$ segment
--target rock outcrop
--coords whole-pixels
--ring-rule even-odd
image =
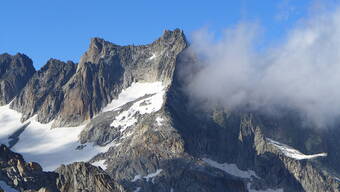
[[[104,192],[125,192],[124,188],[113,180],[101,169],[90,164],[86,163],[75,163],[68,165],[63,165],[55,171],[60,174],[57,180],[57,185],[60,191],[60,192],[83,191],[93,192],[97,191]]]
[[[125,189],[120,185],[112,180],[109,175],[99,168],[87,163],[75,163],[68,165],[63,165],[54,172],[44,172],[38,163],[32,162],[25,162],[21,155],[13,152],[4,145],[0,145],[0,180],[5,183],[14,190],[25,192],[65,192],[84,191],[93,192],[97,191],[104,192],[125,192]],[[1,185],[0,190],[1,192]]]
[[[4,145],[0,145],[0,180],[5,182],[9,186],[10,186],[19,191],[44,191],[42,190],[53,192],[58,192],[55,181],[58,175],[56,173],[48,172],[43,172],[39,164],[34,162],[25,162],[21,155],[13,152],[8,148]]]
[[[26,55],[22,54],[17,54],[13,56],[8,54],[1,54],[0,57],[0,105],[5,105],[9,103],[21,90],[25,85],[35,71],[34,66],[33,68],[32,60],[27,57]]]

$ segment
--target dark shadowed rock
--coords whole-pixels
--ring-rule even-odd
[[[35,70],[32,63],[32,60],[23,54],[17,54],[13,56],[8,54],[2,54],[0,57],[0,105],[4,105],[9,103],[20,91],[25,85],[29,79],[33,74]]]

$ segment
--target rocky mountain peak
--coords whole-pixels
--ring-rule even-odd
[[[19,53],[13,56],[8,54],[1,54],[0,57],[0,105],[4,105],[9,103],[21,90],[25,85],[29,79],[34,73],[35,71],[32,60],[25,55]]]

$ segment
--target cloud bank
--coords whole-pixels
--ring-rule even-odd
[[[277,106],[299,110],[306,119],[319,127],[324,127],[330,122],[340,117],[340,9],[338,8],[331,12],[320,12],[297,23],[287,34],[280,44],[268,48],[264,51],[258,51],[257,45],[261,32],[259,24],[247,23],[241,23],[224,31],[223,37],[217,41],[208,30],[197,30],[192,36],[192,43],[188,51],[195,54],[199,59],[194,66],[190,66],[185,69],[187,89],[193,100],[206,104],[204,106],[221,105],[228,109],[233,109],[246,106],[257,109],[271,109]],[[191,72],[187,72],[189,67]]]

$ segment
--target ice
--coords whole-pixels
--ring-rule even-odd
[[[253,177],[258,177],[254,171],[250,170],[248,170],[244,171],[238,168],[236,164],[232,164],[224,163],[222,164],[215,161],[207,158],[203,158],[202,160],[206,162],[209,165],[216,168],[221,170],[231,175],[241,178],[249,179]]]
[[[319,157],[323,157],[327,156],[327,153],[321,153],[310,155],[308,155],[304,154],[297,150],[289,146],[278,142],[271,139],[267,138],[268,143],[271,144],[279,149],[285,156],[295,159],[300,160],[307,159],[311,159]]]

